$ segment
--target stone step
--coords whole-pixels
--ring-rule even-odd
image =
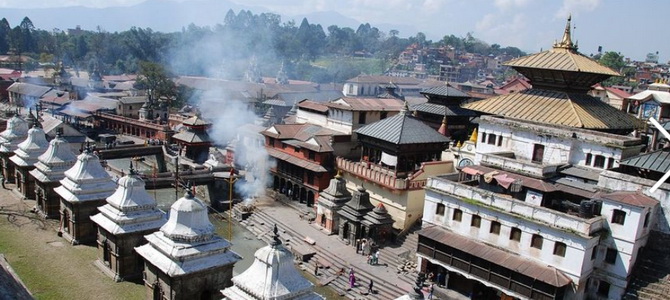
[[[376,296],[380,296],[379,300],[384,298],[391,299],[395,298],[406,293],[407,292],[391,284],[384,285],[384,280],[380,278],[376,278],[375,283],[376,287],[374,289],[380,292]],[[333,274],[341,268],[345,268],[348,264],[347,262],[339,258],[335,253],[331,253],[326,249],[321,248],[318,244],[313,246],[319,250],[318,254],[314,257],[321,259],[329,260],[334,267],[333,270]],[[255,212],[252,221],[259,223],[264,223],[268,226],[275,221],[272,217],[262,212]],[[344,276],[340,276],[331,283],[334,288],[339,287],[341,292],[348,288],[348,274]],[[293,235],[298,235],[298,233],[289,228],[283,228],[284,226],[277,221],[279,229]],[[358,276],[367,280],[368,283],[370,277],[376,277],[368,274],[362,270],[358,270]],[[381,255],[381,261],[385,263],[393,263],[390,261],[385,261],[384,256],[391,258],[390,255],[385,255],[382,248]],[[379,287],[380,283],[383,288]]]

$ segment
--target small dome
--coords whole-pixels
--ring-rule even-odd
[[[174,203],[171,207],[168,221],[160,230],[169,238],[176,241],[194,242],[195,241],[206,241],[210,239],[214,236],[214,227],[209,220],[207,213],[208,211],[206,206],[188,190],[185,195]]]
[[[58,136],[49,142],[49,146],[45,153],[39,156],[38,160],[45,164],[56,163],[63,163],[72,162],[74,165],[74,161],[78,158],[74,154],[70,149],[68,144],[66,140],[59,136]]]
[[[387,211],[384,205],[380,202],[373,210],[375,213],[383,215],[383,214],[387,214]]]
[[[128,175],[121,177],[117,182],[118,186],[114,194],[107,198],[107,202],[116,208],[124,212],[134,210],[145,208],[152,208],[157,206],[156,202],[146,191],[144,182],[135,172],[131,171]]]

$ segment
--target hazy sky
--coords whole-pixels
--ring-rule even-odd
[[[396,24],[408,24],[425,33],[429,39],[437,40],[446,34],[462,36],[469,32],[488,43],[496,43],[506,46],[514,46],[526,51],[534,52],[551,47],[553,41],[560,38],[568,15],[572,13],[574,30],[573,40],[577,40],[581,52],[588,55],[597,51],[598,46],[602,46],[604,51],[615,51],[637,60],[643,60],[647,53],[658,51],[662,62],[667,62],[670,52],[670,40],[666,32],[670,25],[667,14],[670,9],[670,0],[638,0],[634,1],[620,0],[228,0],[239,4],[263,7],[283,15],[298,15],[321,11],[335,11],[362,22],[368,22],[372,25],[387,23]],[[124,6],[137,4],[144,0],[0,0],[0,7],[35,8],[78,5],[93,7]],[[400,36],[408,36],[416,33],[400,31]]]

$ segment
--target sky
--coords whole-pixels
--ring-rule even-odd
[[[670,1],[652,0],[629,1],[625,0],[280,0],[228,0],[243,5],[264,7],[271,11],[287,16],[302,15],[315,12],[334,11],[358,21],[380,27],[379,24],[392,24],[405,25],[425,33],[429,39],[437,40],[448,34],[464,36],[468,33],[490,44],[496,43],[505,46],[514,46],[528,52],[537,52],[550,47],[554,41],[561,38],[567,16],[572,14],[573,40],[579,41],[579,51],[587,55],[596,53],[599,45],[606,51],[614,51],[636,60],[644,60],[647,53],[659,51],[660,62],[667,62],[670,57],[670,40],[664,32],[670,24],[667,14],[670,9]],[[39,8],[73,6],[102,7],[136,5],[144,0],[0,0],[0,8]],[[400,36],[407,37],[417,32],[400,32]],[[177,0],[182,2],[199,0]]]

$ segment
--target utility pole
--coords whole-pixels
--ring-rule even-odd
[[[228,234],[229,232],[228,240],[232,242],[233,232],[232,224],[233,220],[232,214],[233,200],[233,190],[234,184],[237,180],[235,177],[234,168],[231,166],[229,177],[227,181],[229,185],[229,207]]]

